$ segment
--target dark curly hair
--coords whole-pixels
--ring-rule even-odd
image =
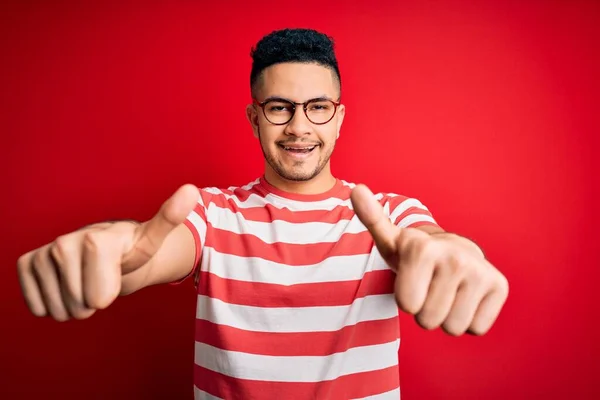
[[[251,51],[251,56],[253,60],[250,78],[250,83],[252,94],[256,93],[256,85],[259,80],[263,70],[272,65],[285,62],[315,63],[331,69],[336,73],[341,94],[341,78],[337,60],[334,50],[334,42],[332,38],[316,30],[299,28],[293,29],[287,29],[274,31],[262,38]]]

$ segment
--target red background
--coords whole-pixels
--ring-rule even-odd
[[[0,80],[2,208],[0,299],[1,309],[0,398],[126,399],[192,398],[194,292],[191,285],[153,287],[121,300],[89,320],[60,323],[30,316],[18,291],[15,264],[19,255],[83,224],[113,218],[149,218],[178,186],[189,181],[200,186],[243,185],[262,173],[262,154],[245,119],[244,106],[249,100],[250,47],[264,34],[281,27],[314,27],[336,37],[348,115],[332,162],[334,173],[345,180],[368,183],[373,190],[397,192],[422,199],[445,228],[475,239],[511,281],[511,296],[496,326],[487,336],[454,338],[420,329],[408,316],[402,316],[401,374],[403,399],[474,399],[591,398],[600,394],[594,381],[598,374],[597,306],[599,273],[598,192],[600,2],[551,1],[466,3],[373,1],[354,3],[330,1],[287,2],[211,2],[145,2],[116,5],[103,2],[5,2],[0,13],[1,72]]]

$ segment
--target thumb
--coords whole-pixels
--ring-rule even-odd
[[[199,195],[199,191],[197,187],[191,184],[187,184],[182,186],[168,199],[164,202],[159,210],[153,218],[140,225],[137,229],[133,246],[131,250],[123,257],[123,272],[127,273],[134,269],[138,268],[150,260],[159,249],[170,232],[185,221],[186,217],[193,211],[198,201]]]
[[[400,228],[392,224],[388,217],[385,214],[382,206],[375,198],[372,192],[363,184],[357,186],[352,190],[351,199],[355,213],[360,220],[367,228],[371,234],[380,253],[384,259],[388,259],[397,252],[396,245],[396,238],[400,232]]]

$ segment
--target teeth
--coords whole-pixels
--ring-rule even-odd
[[[285,150],[311,150],[315,148],[317,146],[313,146],[309,147],[299,148],[288,147],[284,147]]]

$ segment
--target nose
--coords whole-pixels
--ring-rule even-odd
[[[312,132],[312,125],[304,113],[303,106],[299,104],[295,109],[294,115],[293,116],[286,126],[284,133],[291,136],[301,136],[310,135]]]

